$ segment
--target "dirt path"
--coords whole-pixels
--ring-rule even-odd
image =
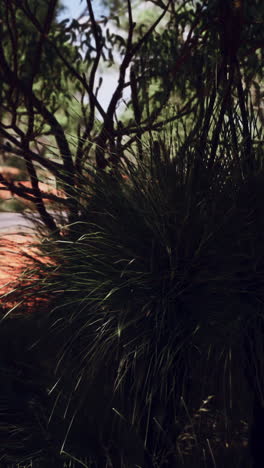
[[[30,264],[30,259],[27,259],[24,255],[25,253],[34,256],[34,251],[32,248],[33,236],[28,234],[27,235],[12,233],[11,232],[5,233],[0,233],[0,304],[7,302],[5,296],[13,289],[20,275]]]

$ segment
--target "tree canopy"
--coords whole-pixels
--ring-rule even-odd
[[[105,2],[108,6],[108,16],[96,17],[91,0],[87,0],[85,17],[79,19],[58,21],[56,17],[59,5],[57,0],[41,2],[9,0],[1,3],[1,17],[0,74],[1,84],[0,129],[2,154],[15,156],[25,161],[32,187],[15,184],[1,175],[2,187],[21,197],[33,201],[43,220],[53,230],[55,223],[47,212],[38,182],[40,168],[48,172],[67,196],[61,200],[72,220],[77,209],[74,200],[74,188],[82,171],[95,161],[98,169],[117,167],[119,161],[136,145],[142,155],[142,138],[150,132],[158,132],[174,121],[182,122],[181,134],[189,143],[197,132],[201,135],[201,149],[205,143],[211,145],[211,165],[219,155],[222,130],[228,126],[235,153],[241,139],[246,142],[246,158],[250,161],[253,145],[257,147],[264,118],[261,82],[263,75],[263,27],[264,8],[259,1],[229,1],[224,6],[217,0],[200,2],[171,0],[167,2],[150,0],[138,5],[130,0],[121,6],[119,2]],[[107,106],[100,102],[98,92],[105,78],[104,71],[114,66],[116,70],[116,86]],[[120,112],[119,107],[128,89],[130,97],[125,104],[129,112]],[[147,19],[145,9],[152,5],[152,23]],[[118,13],[121,9],[124,20],[120,25]],[[239,128],[233,123],[238,119],[241,123]],[[49,193],[51,199],[57,198]]]
[[[236,391],[245,381],[240,366],[246,369],[255,412],[263,414],[263,311],[264,293],[263,202],[263,76],[264,4],[257,0],[193,0],[103,1],[108,7],[104,16],[98,17],[91,0],[86,0],[84,14],[73,20],[57,20],[57,0],[3,0],[1,4],[0,43],[0,151],[23,162],[30,180],[19,182],[6,173],[0,175],[1,188],[30,201],[37,211],[36,222],[41,218],[39,256],[9,296],[16,304],[4,317],[16,336],[25,331],[14,318],[13,311],[22,314],[34,306],[34,314],[23,315],[26,336],[15,350],[5,344],[9,336],[3,327],[3,380],[0,433],[0,458],[11,462],[47,456],[64,463],[62,456],[85,465],[77,456],[91,456],[91,466],[142,466],[147,467],[188,466],[219,465],[226,459],[228,439],[232,460],[243,451],[235,438],[250,410],[245,390],[236,399]],[[105,103],[101,99],[100,90],[111,74],[115,87]],[[263,466],[262,440],[255,442],[254,457]],[[22,395],[16,411],[9,391],[11,387]],[[256,415],[252,437],[262,430],[263,418]],[[41,182],[45,171],[45,181],[52,179],[54,190],[46,193]],[[239,429],[230,424],[237,417]],[[48,201],[56,202],[52,212]]]

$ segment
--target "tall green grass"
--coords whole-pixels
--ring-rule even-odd
[[[223,417],[227,422],[235,398],[231,383],[234,367],[244,359],[243,343],[253,317],[262,317],[263,292],[262,199],[262,169],[256,156],[254,172],[247,176],[243,168],[243,160],[234,161],[233,150],[226,133],[212,167],[210,163],[210,145],[206,146],[202,154],[198,141],[183,145],[172,140],[152,137],[145,146],[143,161],[132,154],[107,172],[97,172],[90,167],[76,191],[78,210],[75,223],[63,227],[61,232],[42,240],[40,247],[44,255],[52,260],[46,264],[38,263],[35,271],[27,271],[35,281],[21,289],[25,298],[37,290],[38,297],[45,299],[34,312],[34,319],[40,322],[39,333],[32,333],[30,350],[40,349],[49,365],[47,384],[49,395],[48,430],[55,433],[62,453],[69,453],[76,457],[90,455],[100,466],[176,466],[183,463],[179,447],[186,427],[192,427],[193,415],[203,405],[202,401],[215,392],[223,412]],[[195,431],[191,436],[197,439],[195,453],[213,460],[213,451],[206,438],[199,441]]]

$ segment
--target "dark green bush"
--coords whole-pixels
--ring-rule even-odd
[[[198,409],[209,391],[216,392],[216,365],[224,381],[223,388],[228,387],[228,354],[241,346],[245,326],[254,304],[262,299],[262,269],[253,273],[252,266],[262,253],[262,244],[257,242],[256,215],[252,210],[253,190],[257,190],[256,182],[249,179],[238,183],[237,174],[230,165],[218,163],[211,172],[195,155],[195,149],[190,148],[182,159],[168,157],[169,149],[156,141],[142,163],[131,158],[109,173],[95,173],[89,185],[78,196],[80,201],[78,218],[73,225],[64,227],[64,234],[42,242],[43,253],[54,261],[43,266],[38,283],[39,296],[49,298],[46,318],[41,311],[41,321],[45,330],[43,343],[52,350],[50,360],[54,362],[54,388],[51,394],[54,404],[54,415],[60,422],[56,429],[64,451],[73,454],[92,455],[97,459],[103,451],[119,463],[123,456],[126,463],[145,464],[151,459],[154,466],[173,465],[178,461],[177,443],[192,412]]]
[[[17,291],[27,302],[33,292],[41,300],[29,322],[32,328],[30,350],[38,350],[39,361],[48,363],[44,372],[49,393],[45,406],[48,438],[60,453],[76,457],[91,457],[101,467],[111,459],[114,467],[124,462],[125,466],[174,466],[180,462],[185,438],[196,443],[193,453],[200,459],[205,450],[209,459],[207,437],[217,440],[209,418],[203,424],[203,430],[196,426],[209,395],[214,395],[215,407],[231,427],[235,406],[238,420],[242,417],[237,408],[247,397],[246,389],[237,404],[232,403],[235,390],[243,380],[242,371],[236,371],[237,363],[249,357],[243,343],[252,331],[253,317],[262,317],[263,289],[262,243],[261,171],[245,178],[232,161],[232,148],[227,149],[226,159],[217,159],[212,169],[207,163],[207,148],[202,158],[194,144],[186,146],[184,150],[169,148],[161,139],[150,144],[142,162],[133,155],[108,172],[89,171],[89,185],[83,179],[75,195],[79,205],[75,223],[61,227],[61,232],[42,240],[40,247],[47,262],[36,263],[36,269],[28,272]],[[230,388],[230,374],[235,381]],[[233,431],[225,426],[226,434]],[[211,436],[201,436],[207,431]]]

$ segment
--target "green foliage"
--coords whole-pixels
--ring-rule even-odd
[[[213,114],[220,116],[219,125],[220,130],[225,117],[231,120],[231,115],[239,109],[243,122],[245,138],[250,143],[247,126],[248,111],[242,103],[254,93],[254,106],[258,108],[259,120],[262,121],[260,80],[263,72],[260,46],[262,38],[260,29],[263,13],[256,0],[250,7],[247,2],[230,4],[221,10],[218,0],[209,3],[189,2],[171,2],[164,6],[163,2],[154,2],[152,25],[144,21],[144,15],[137,14],[137,7],[141,12],[142,5],[132,1],[129,15],[129,3],[122,7],[124,22],[110,10],[109,16],[96,17],[91,2],[87,3],[88,21],[65,19],[59,23],[56,19],[57,10],[51,0],[36,10],[36,3],[29,4],[24,0],[18,6],[15,0],[1,5],[1,12],[5,20],[1,24],[1,48],[0,73],[2,85],[2,99],[0,132],[4,140],[1,149],[9,154],[18,154],[25,159],[29,158],[27,146],[32,150],[26,167],[33,185],[34,198],[41,216],[50,227],[55,227],[39,202],[41,195],[34,182],[37,178],[36,162],[50,171],[60,187],[69,193],[83,169],[95,159],[100,169],[110,165],[115,157],[116,162],[124,156],[127,149],[143,138],[146,132],[163,127],[167,122],[189,113],[188,132],[192,127],[194,115],[204,129],[204,137],[210,136],[210,122]],[[119,76],[108,108],[97,100],[102,83],[101,70],[113,66],[118,69]],[[118,110],[124,94],[130,88],[131,98],[123,115]],[[73,221],[76,206],[69,208],[69,217]],[[231,31],[236,31],[234,41],[230,37]],[[16,193],[27,197],[33,193]],[[105,154],[115,155],[106,159]],[[208,113],[205,108],[209,100]],[[71,201],[65,201],[69,207]]]
[[[15,199],[11,199],[9,200],[0,202],[0,212],[22,212],[26,209],[26,205],[23,202],[23,201]]]
[[[263,76],[263,62],[261,48],[263,41],[263,12],[258,1],[248,2],[238,3],[238,12],[232,13],[234,7],[230,1],[230,8],[222,9],[221,2],[216,0],[208,2],[188,2],[176,3],[169,14],[165,15],[166,25],[156,30],[144,45],[137,58],[134,66],[139,75],[144,75],[145,89],[148,90],[151,83],[158,82],[158,90],[153,93],[143,92],[140,99],[145,106],[150,98],[152,108],[158,104],[162,107],[168,101],[168,97],[172,94],[184,100],[188,99],[192,96],[205,98],[216,80],[223,63],[229,55],[237,53],[240,68],[247,86],[251,84],[254,77],[260,82]],[[142,35],[145,26],[141,23],[138,34]]]
[[[66,22],[59,23],[54,20],[49,34],[53,43],[53,47],[40,32],[38,32],[37,28],[27,16],[22,8],[14,9],[11,4],[9,10],[2,7],[2,17],[6,17],[6,21],[2,22],[1,27],[1,39],[4,50],[7,63],[14,72],[17,79],[25,85],[30,87],[33,80],[33,90],[35,94],[44,104],[47,102],[52,112],[56,112],[60,106],[66,108],[66,102],[72,101],[71,83],[68,75],[62,66],[56,49],[58,49],[77,65],[80,60],[80,54],[76,46],[69,44],[70,36],[65,29]],[[47,2],[43,1],[39,2],[32,0],[30,4],[30,8],[29,12],[34,16],[39,27],[44,27],[44,21],[47,14],[48,6]],[[23,125],[23,118],[19,120],[19,113],[24,112],[28,102],[24,100],[23,93],[19,92],[16,97],[17,115],[19,125]],[[6,84],[8,85],[3,84],[2,93],[2,99],[6,102],[9,93],[10,83]],[[37,125],[38,131],[41,135],[44,126],[40,120]],[[9,32],[13,28],[13,37]]]
[[[45,226],[40,225],[42,261],[23,274],[13,294],[19,299],[16,310],[24,311],[33,298],[37,313],[28,321],[33,326],[31,348],[39,351],[41,364],[46,359],[48,397],[44,404],[45,436],[58,453],[90,457],[101,466],[177,466],[180,462],[180,442],[206,397],[205,388],[220,401],[225,427],[229,429],[234,393],[230,378],[235,371],[230,356],[235,355],[236,362],[262,362],[262,349],[255,345],[262,336],[261,327],[263,312],[263,187],[263,140],[260,78],[263,72],[258,39],[263,10],[258,2],[232,2],[220,10],[220,1],[210,2],[169,2],[167,10],[162,1],[155,1],[162,22],[148,27],[133,24],[133,12],[128,10],[128,35],[108,29],[108,19],[96,20],[88,0],[89,20],[85,23],[76,21],[50,22],[48,37],[30,45],[32,20],[26,37],[16,39],[22,59],[16,61],[8,22],[2,26],[4,56],[8,55],[7,64],[0,53],[0,72],[3,79],[3,118],[0,127],[1,134],[10,144],[1,143],[4,150],[23,157],[32,182],[32,189],[24,193],[25,197],[33,195]],[[48,213],[37,186],[36,164],[49,170],[67,195],[58,205],[65,217]],[[116,50],[120,55],[119,78],[108,109],[102,109],[97,99],[99,64],[114,65]],[[25,19],[22,6],[16,10],[11,0],[11,8],[3,8],[20,34]],[[118,106],[127,87],[131,87],[130,118],[117,116]],[[193,451],[202,462],[212,456],[207,436]],[[52,138],[58,147],[47,146],[49,153],[32,152],[40,136]],[[36,47],[43,49],[39,67],[30,69],[28,56],[36,54]],[[7,461],[20,446],[16,438],[14,446],[6,444]],[[23,451],[32,454],[27,428]],[[77,91],[80,98],[75,107],[69,104]],[[239,386],[242,376],[235,373],[234,382]],[[65,99],[59,100],[64,89],[70,90]],[[3,410],[7,422],[9,406]],[[70,114],[74,108],[76,123]],[[248,358],[245,341],[250,349]]]

